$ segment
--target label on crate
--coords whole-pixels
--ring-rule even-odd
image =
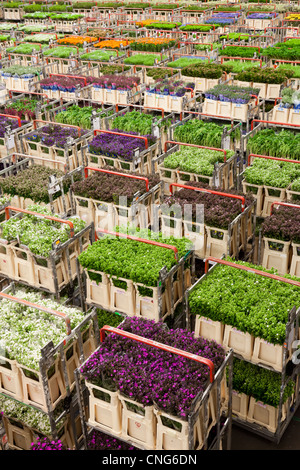
[[[15,148],[15,146],[14,135],[12,134],[7,136],[6,137],[6,144],[8,149],[10,150]]]
[[[94,118],[93,119],[93,126],[94,130],[96,129],[100,129],[100,117],[96,117]]]
[[[60,239],[55,240],[52,244],[52,250],[53,250],[57,249],[61,242],[60,243]]]
[[[160,134],[159,131],[159,127],[157,126],[155,126],[153,130],[153,133],[154,137],[159,138]]]

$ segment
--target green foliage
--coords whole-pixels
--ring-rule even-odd
[[[76,55],[78,50],[74,47],[62,46],[55,46],[55,47],[43,51],[43,55],[49,57],[65,58],[69,58],[71,54]]]
[[[176,141],[217,148],[221,148],[222,144],[222,139],[223,131],[224,127],[230,130],[230,125],[220,126],[213,122],[207,122],[197,119],[191,119],[185,123],[174,128],[174,140]],[[240,132],[238,129],[230,134],[231,140],[233,140],[240,137]]]
[[[70,233],[70,229],[69,225],[42,218],[32,215],[26,214],[21,219],[13,217],[6,221],[1,223],[0,226],[2,230],[1,237],[9,241],[16,240],[19,236],[20,243],[27,246],[32,253],[44,257],[48,257],[52,249],[52,245],[58,238],[63,243],[69,239]],[[36,204],[28,207],[28,210],[39,213],[53,216],[52,212],[45,207]],[[72,221],[74,225],[74,232],[77,233],[85,227],[86,223],[81,219],[74,217],[70,217],[68,220]],[[55,216],[59,218],[59,214]]]
[[[255,274],[251,271],[245,271],[224,265],[217,265],[190,294],[189,299],[190,310],[192,314],[204,316],[234,327],[243,332],[247,332],[255,337],[259,337],[273,344],[284,344],[287,324],[290,310],[294,307],[298,308],[300,304],[299,287]],[[249,263],[231,260],[236,263],[268,272],[273,272]]]
[[[220,52],[220,56],[233,57],[242,57],[249,58],[254,57],[255,53],[258,53],[259,49],[258,47],[235,46],[225,46]]]
[[[300,165],[295,163],[283,162],[265,159],[255,158],[253,164],[245,169],[244,176],[246,182],[250,184],[263,185],[279,188],[287,188],[290,184],[295,178],[300,177]]]
[[[253,136],[248,137],[247,149],[250,153],[263,155],[284,158],[288,158],[298,160],[300,159],[300,134],[294,134],[292,131],[283,129],[276,133],[276,129],[272,128],[273,129],[263,129],[259,131]]]
[[[150,54],[137,54],[131,56],[124,59],[124,63],[126,64],[135,65],[141,65],[152,66],[154,65],[156,60],[159,62],[166,59],[167,57],[166,55],[162,55],[162,58],[160,55]]]
[[[233,364],[233,382],[232,387],[236,392],[248,395],[263,403],[278,408],[280,401],[281,375],[275,372],[258,366],[249,362],[244,361],[234,357]],[[290,378],[287,382],[284,388],[283,395],[283,403],[293,394],[295,386],[293,381]]]
[[[83,107],[82,108],[77,105],[70,105],[66,110],[59,113],[55,117],[55,122],[66,124],[78,126],[84,129],[91,129],[91,118],[93,109],[91,106]]]
[[[211,150],[194,148],[188,147],[184,147],[178,151],[171,154],[164,159],[163,166],[166,168],[177,169],[181,171],[198,174],[199,175],[212,176],[214,171],[215,163],[219,162],[220,163],[224,162],[224,156],[223,152],[219,152]],[[227,151],[227,158],[229,158],[233,155],[234,151]]]
[[[102,272],[139,283],[149,286],[157,287],[160,270],[165,266],[168,271],[176,264],[173,250],[140,242],[124,238],[114,237],[105,235],[91,245],[83,252],[79,255],[78,260],[83,267],[89,269]],[[187,247],[191,244],[186,238],[178,239],[172,237],[168,238],[164,238],[162,234],[152,234],[147,230],[139,230],[139,238],[148,238],[154,236],[157,241],[177,247],[179,260],[188,252]]]
[[[82,54],[80,57],[81,60],[83,60],[98,61],[103,62],[110,61],[110,56],[115,57],[117,54],[117,52],[112,50],[110,51],[98,50]]]

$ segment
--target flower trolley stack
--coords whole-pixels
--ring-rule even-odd
[[[165,237],[160,233],[155,233],[150,230],[129,226],[129,235],[124,227],[120,227],[119,232],[96,228],[97,240],[78,256],[78,266],[82,303],[89,306],[96,306],[103,309],[123,313],[129,316],[137,316],[157,321],[163,320],[169,317],[174,317],[176,307],[183,303],[185,289],[191,285],[194,274],[194,254],[190,241],[184,238],[180,240],[173,237]],[[109,262],[105,261],[109,255]]]
[[[1,300],[0,304],[2,332],[5,324],[5,333],[1,337],[0,396],[1,408],[9,449],[14,450],[31,450],[31,444],[43,436],[53,439],[60,439],[66,447],[72,449],[79,448],[79,441],[82,437],[76,401],[74,372],[78,366],[86,360],[99,344],[99,334],[96,311],[83,312],[77,307],[69,307],[33,290],[25,289],[12,283],[10,286],[0,293]],[[30,334],[31,340],[27,341]]]
[[[78,256],[94,239],[94,226],[83,221],[76,217],[62,218],[54,214],[48,208],[34,204],[26,209],[9,206],[5,207],[6,220],[1,223],[1,240],[0,269],[1,275],[9,279],[31,287],[43,290],[54,295],[58,299],[66,292],[70,295],[74,293],[77,276],[76,260]]]
[[[136,317],[127,318],[116,328],[105,325],[100,331],[101,345],[75,373],[78,393],[80,397],[80,413],[86,440],[92,429],[99,429],[143,450],[196,450],[213,448],[218,449],[226,448],[226,441],[230,435],[231,420],[230,415],[230,402],[225,390],[230,390],[232,353],[227,353],[215,342],[196,338],[185,330],[166,330],[162,324]],[[126,346],[126,354],[122,358],[115,352]],[[83,393],[87,388],[89,394],[87,407]],[[229,377],[229,387],[227,388],[226,373]],[[146,361],[140,361],[141,353]],[[110,357],[114,358],[112,367]],[[190,370],[191,365],[195,373]]]
[[[294,358],[299,338],[299,280],[294,280],[287,276],[281,277],[268,270],[249,263],[235,261],[229,258],[223,259],[209,257],[205,260],[206,265],[205,274],[186,292],[187,317],[190,330],[208,339],[214,338],[227,350],[232,348],[236,363],[236,373],[233,384],[232,406],[233,420],[244,427],[275,442],[279,442],[293,415],[299,404],[298,363]],[[268,295],[264,295],[265,289],[269,290]],[[240,380],[248,373],[249,377]],[[214,265],[209,269],[209,262]]]

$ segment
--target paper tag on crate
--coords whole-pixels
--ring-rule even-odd
[[[6,135],[6,144],[8,149],[10,150],[15,148],[15,146],[14,135],[12,134],[8,135]]]
[[[156,125],[155,127],[154,125],[153,132],[154,137],[159,138],[160,134],[159,131],[159,127]]]
[[[60,239],[55,240],[52,244],[52,250],[56,250],[60,245],[61,244]]]

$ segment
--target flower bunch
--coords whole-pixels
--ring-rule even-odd
[[[80,59],[83,60],[97,61],[106,62],[110,61],[110,57],[115,57],[117,53],[115,50],[107,51],[100,49],[102,50],[98,50],[85,53],[80,56]]]
[[[38,100],[34,98],[30,99],[31,98],[24,98],[8,104],[7,105],[2,112],[3,114],[14,115],[19,117],[24,120],[27,119],[35,119],[35,109],[39,100]]]
[[[222,101],[224,101],[241,104],[246,104],[252,99],[253,95],[257,96],[260,90],[250,87],[241,87],[233,85],[224,85],[220,84],[205,92],[205,97],[211,99]]]
[[[134,450],[135,448],[125,442],[113,437],[106,434],[100,431],[93,429],[91,433],[89,434],[87,442],[87,450],[112,450],[114,451],[119,450]]]
[[[147,192],[145,182],[141,180],[136,180],[111,174],[95,172],[86,178],[73,184],[71,188],[75,195],[100,201],[119,203],[119,196],[126,196],[129,204],[134,200],[134,195],[138,193],[143,194]],[[148,175],[149,187],[150,189],[160,182],[158,175]],[[129,175],[134,174],[129,172],[124,173],[124,175]],[[118,170],[118,173],[123,173],[123,171]]]
[[[31,446],[31,450],[67,450],[60,440],[52,440],[48,438],[41,438],[37,437],[36,439],[36,443],[32,443]]]
[[[95,88],[104,88],[121,90],[125,90],[127,91],[136,87],[140,82],[140,77],[135,76],[131,76],[127,77],[122,75],[104,75],[100,77],[89,77],[91,82]]]
[[[300,212],[299,208],[295,207],[283,206],[279,206],[273,209],[272,214],[264,219],[262,226],[262,232],[263,236],[279,240],[287,241],[291,241],[298,244],[300,243]]]
[[[40,51],[41,47],[41,46],[37,44],[24,43],[16,46],[12,46],[5,49],[9,53],[15,54],[30,55],[35,51]]]
[[[130,47],[132,50],[139,51],[143,51],[160,52],[164,49],[167,49],[175,46],[177,42],[176,40],[168,38],[139,38],[134,41],[130,41]]]
[[[19,126],[18,120],[17,119],[9,118],[5,116],[0,116],[0,138],[3,138],[5,135],[7,126],[10,126],[12,130],[17,130]],[[25,121],[21,121],[21,124],[25,124]]]
[[[189,307],[192,314],[204,316],[214,321],[218,321],[271,343],[283,345],[286,339],[286,327],[289,317],[289,313],[293,307],[299,305],[300,300],[298,287],[253,273],[253,269],[275,273],[274,269],[270,270],[248,263],[227,258],[227,260],[248,267],[250,271],[242,271],[233,267],[219,264],[202,281],[191,293],[189,297]]]
[[[40,80],[40,86],[42,90],[51,90],[55,91],[57,90],[67,92],[75,92],[77,85],[82,89],[85,85],[85,78],[72,77],[68,76],[69,77],[59,76],[55,76],[47,78]],[[93,77],[86,77],[86,81],[89,82]]]
[[[242,211],[242,204],[240,199],[231,198],[205,192],[192,190],[184,188],[176,193],[177,194],[165,198],[163,206],[164,213],[168,213],[171,206],[181,208],[180,214],[184,214],[184,208],[187,204],[191,205],[192,217],[196,222],[197,214],[197,205],[203,204],[204,208],[204,222],[206,226],[227,230],[229,225]],[[190,182],[189,185],[198,188],[208,188],[207,184],[200,182]],[[247,194],[245,202],[246,207],[253,202],[253,197],[251,194]],[[244,195],[234,190],[227,190],[225,193],[235,195]],[[219,193],[224,191],[218,189]]]
[[[94,44],[94,47],[99,48],[115,49],[119,49],[121,46],[122,45],[124,47],[128,46],[129,43],[131,43],[131,41],[125,40],[118,40],[110,39],[108,40],[101,41],[98,43]]]
[[[5,77],[14,76],[22,78],[32,78],[35,76],[39,76],[40,72],[41,74],[41,69],[38,67],[26,66],[16,65],[12,65],[7,67],[3,67],[1,70],[1,75]]]
[[[48,190],[49,177],[53,174],[53,169],[45,166],[37,165],[33,165],[28,168],[18,172],[17,174],[8,176],[0,179],[0,186],[3,193],[12,197],[16,195],[33,200],[36,203],[43,203],[47,204],[50,202],[50,198]],[[56,177],[61,179],[64,175],[64,172],[60,170],[55,170]],[[71,182],[64,181],[64,192],[67,193]],[[52,195],[53,200],[61,196],[61,192],[58,191]]]
[[[181,80],[169,78],[164,78],[160,79],[157,79],[154,84],[146,87],[147,92],[152,93],[156,93],[181,97],[184,96],[188,88],[194,88],[195,84],[193,83],[186,83]]]
[[[3,299],[0,306],[1,316],[0,314],[1,337],[0,343],[1,347],[1,355],[10,359],[15,360],[20,364],[36,371],[40,370],[39,362],[41,357],[41,349],[51,341],[57,345],[66,338],[66,326],[64,321],[60,318],[46,313],[40,310]],[[79,308],[73,307],[68,307],[41,294],[32,290],[31,291],[24,288],[15,290],[14,297],[33,303],[41,307],[46,307],[63,313],[70,318],[72,330],[83,321],[85,315]],[[49,434],[49,421],[44,422],[42,432]]]
[[[129,279],[136,283],[143,284],[142,288],[149,287],[157,287],[160,277],[161,270],[165,267],[168,271],[177,264],[173,251],[153,244],[150,248],[148,244],[122,237],[121,238],[109,235],[105,235],[91,245],[79,255],[78,259],[80,264],[88,270],[104,272],[111,276],[115,276],[118,278]],[[185,238],[180,239],[173,237],[166,237],[162,234],[140,229],[138,232],[139,238],[153,239],[163,243],[172,245],[177,248],[179,260],[191,250],[191,242]],[[120,227],[116,231],[127,233],[128,226],[124,228]],[[147,289],[147,296],[151,297],[153,293],[153,289]]]
[[[61,46],[57,46],[43,51],[43,55],[47,57],[64,58],[68,58],[72,55],[70,54],[77,55],[77,50],[75,47]]]
[[[52,432],[49,418],[48,414],[38,409],[24,404],[7,396],[0,395],[0,418],[1,416],[1,412],[6,416],[14,419],[24,424],[28,427],[41,433],[46,436],[51,436]],[[63,425],[66,421],[66,416],[58,420],[57,424],[58,428]],[[54,411],[56,417],[58,417],[62,410],[60,404]]]
[[[93,154],[100,155],[104,155],[115,158],[121,158],[127,161],[132,161],[136,149],[139,149],[140,152],[144,151],[146,147],[145,140],[134,138],[138,133],[130,131],[125,133],[134,136],[130,137],[127,135],[120,135],[104,133],[101,133],[95,136],[89,144],[89,152]],[[142,137],[146,138],[148,142],[148,147],[154,144],[156,140],[153,135],[146,135]],[[123,134],[126,132],[117,129],[113,129],[114,132],[118,132]]]
[[[72,127],[62,126],[58,124],[49,124],[33,131],[27,136],[27,140],[33,142],[42,142],[42,144],[48,147],[54,146],[60,148],[64,148],[67,143],[68,138],[71,137],[74,139],[78,139],[80,132],[80,136],[84,135],[89,131],[81,128],[78,133],[78,129]]]
[[[98,38],[97,37],[87,36],[70,36],[68,37],[63,37],[65,38],[58,39],[57,43],[61,45],[68,45],[81,47],[86,43],[90,44],[91,43],[96,42]]]
[[[187,420],[188,415],[191,410],[194,399],[206,389],[209,373],[208,367],[202,364],[193,363],[188,359],[124,338],[112,333],[104,340],[99,349],[92,354],[81,370],[85,379],[96,384],[108,383],[123,395],[145,406],[155,405],[158,409]],[[195,339],[193,334],[184,329],[166,330],[161,322],[159,323],[139,317],[128,317],[118,328],[138,335],[209,359],[214,363],[215,371],[220,367],[225,357],[224,349],[214,341],[207,340],[201,337]]]

